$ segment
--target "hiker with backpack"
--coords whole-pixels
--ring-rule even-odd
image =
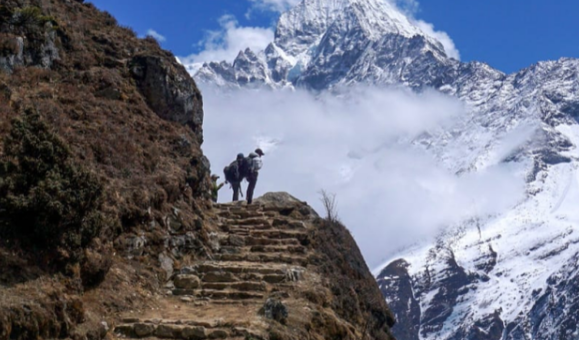
[[[247,169],[246,178],[249,182],[247,190],[247,203],[251,204],[252,202],[254,191],[257,182],[259,171],[263,164],[261,158],[264,154],[260,148],[256,148],[255,153],[250,153],[246,163],[247,163]]]
[[[237,155],[237,159],[229,165],[224,168],[225,183],[229,183],[233,191],[233,200],[234,202],[239,200],[239,195],[241,188],[241,182],[243,179],[246,172],[246,161],[244,155],[241,153]]]

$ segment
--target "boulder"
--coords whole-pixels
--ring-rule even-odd
[[[175,277],[174,281],[173,281],[176,288],[185,289],[195,289],[199,288],[201,284],[201,280],[196,275],[188,274],[180,274]]]

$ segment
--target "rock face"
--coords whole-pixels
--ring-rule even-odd
[[[45,68],[51,67],[54,61],[59,59],[59,50],[56,45],[57,37],[57,33],[52,18],[44,15],[37,7],[26,6],[18,8],[10,7],[8,3],[1,8],[0,19],[0,70],[9,73],[13,71],[15,67],[30,66]]]
[[[278,88],[289,87],[332,92],[356,84],[405,87],[418,91],[432,89],[460,100],[467,111],[451,125],[427,131],[415,139],[401,141],[429,153],[442,168],[459,177],[481,173],[500,166],[524,183],[523,196],[515,207],[495,216],[476,214],[444,228],[435,244],[421,244],[396,254],[378,277],[383,292],[399,321],[392,331],[400,339],[480,339],[521,340],[563,338],[576,339],[574,299],[568,295],[574,288],[567,280],[576,276],[572,264],[579,251],[577,233],[579,216],[575,207],[579,204],[578,159],[579,132],[578,119],[579,60],[566,58],[538,63],[509,76],[481,62],[462,63],[449,57],[443,47],[385,1],[369,0],[306,0],[280,17],[274,41],[263,51],[243,51],[233,63],[207,63],[194,75],[200,82],[215,85],[224,89],[254,87]]]
[[[195,261],[181,268],[172,281],[175,288],[158,298],[158,308],[142,313],[131,312],[124,314],[114,332],[118,335],[131,338],[151,336],[174,339],[237,339],[242,337],[256,339],[392,339],[389,329],[394,323],[393,316],[388,309],[352,238],[343,226],[324,221],[307,205],[285,193],[268,193],[251,205],[235,204],[217,204],[209,214],[218,228],[216,232],[219,245],[211,260]]]
[[[203,117],[202,100],[201,95],[194,82],[188,74],[180,67],[176,67],[175,63],[161,56],[145,55],[138,55],[131,60],[131,72],[137,81],[138,87],[150,106],[161,118],[173,121],[190,126],[199,138],[199,143],[202,143],[202,129]]]

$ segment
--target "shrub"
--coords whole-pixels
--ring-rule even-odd
[[[74,163],[69,149],[62,139],[50,131],[46,123],[41,120],[38,114],[27,112],[24,116],[13,120],[10,134],[4,139],[4,153],[0,159],[0,237],[18,240],[23,244],[49,250],[54,250],[63,247],[73,255],[81,248],[87,246],[91,240],[99,234],[104,220],[101,210],[103,195],[103,186],[96,176]]]
[[[321,197],[320,199],[323,205],[326,215],[326,221],[333,223],[341,223],[338,214],[336,198],[336,194],[332,194],[322,189],[319,193],[320,193]]]
[[[41,9],[37,7],[29,6],[22,8],[18,9],[13,13],[11,22],[13,25],[27,28],[38,27],[42,27],[49,22],[56,26],[56,20],[52,17],[43,15]]]

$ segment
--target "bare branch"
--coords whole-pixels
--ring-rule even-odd
[[[319,193],[320,193],[321,197],[320,199],[324,207],[326,213],[326,217],[327,221],[334,223],[339,222],[337,207],[336,195],[328,192],[322,189]]]

